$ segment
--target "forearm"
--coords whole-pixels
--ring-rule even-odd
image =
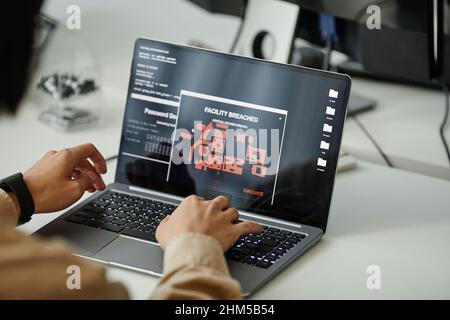
[[[0,227],[10,227],[12,228],[16,226],[19,218],[20,211],[20,207],[17,199],[14,194],[8,193],[4,191],[4,190],[0,188]]]
[[[105,270],[102,266],[94,264],[71,254],[63,243],[52,241],[45,241],[25,236],[16,230],[3,228],[0,233],[0,299],[125,299],[129,297],[126,288],[121,284],[108,281]],[[67,273],[69,265],[79,267],[79,289],[68,286],[71,274]]]
[[[238,299],[242,296],[239,284],[231,278],[223,253],[223,249],[215,239],[199,234],[186,233],[178,236],[171,241],[165,249],[164,264],[164,274],[152,296],[155,299]]]

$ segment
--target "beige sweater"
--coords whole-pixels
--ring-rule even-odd
[[[15,229],[18,218],[18,213],[12,200],[6,192],[0,189],[0,299],[125,299],[129,298],[128,292],[122,284],[108,281],[105,270],[102,266],[72,255],[65,244],[57,240],[46,240],[26,236]],[[157,299],[239,299],[241,294],[239,284],[230,277],[221,246],[215,239],[199,234],[191,234],[178,235],[167,245],[164,258],[164,275],[150,298]],[[69,290],[67,286],[67,280],[70,275],[66,273],[67,267],[73,265],[80,266],[81,282],[81,288]]]

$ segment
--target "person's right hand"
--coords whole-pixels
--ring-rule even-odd
[[[237,223],[239,216],[238,210],[234,208],[229,208],[229,201],[226,197],[221,196],[209,201],[197,196],[190,196],[185,199],[172,214],[161,221],[156,231],[156,237],[163,250],[173,237],[179,234],[191,232],[203,234],[211,237],[219,241],[224,251],[228,250],[242,235],[250,233],[258,233],[262,231],[262,226],[255,222],[247,221]]]

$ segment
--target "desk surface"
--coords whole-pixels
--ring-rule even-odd
[[[450,256],[447,251],[450,237],[450,183],[446,181],[363,162],[362,161],[357,169],[337,176],[327,233],[319,243],[270,282],[252,297],[256,299],[330,299],[365,298],[372,299],[384,298],[388,299],[403,298],[450,298]],[[159,279],[153,277],[113,267],[108,267],[110,277],[125,284],[129,289],[133,298],[146,299]],[[366,270],[369,265],[378,265],[381,270],[381,290],[368,290],[366,284],[368,276]],[[60,212],[49,215],[36,215],[30,223],[20,227],[24,232],[31,233],[58,216]],[[110,165],[106,180],[110,182],[113,177],[114,165]]]
[[[361,161],[357,170],[338,175],[327,234],[320,243],[256,294],[253,298],[450,298],[450,258],[447,247],[450,242],[450,182],[374,165]],[[139,36],[162,39],[185,44],[192,39],[199,39],[221,50],[227,50],[238,27],[237,19],[224,16],[212,16],[182,0],[135,0],[132,6],[122,1],[114,1],[114,8],[108,1],[55,0],[47,2],[45,11],[64,23],[67,5],[79,4],[82,10],[82,30],[76,31],[89,42],[103,65],[103,93],[105,108],[104,126],[95,129],[67,134],[58,133],[39,123],[37,117],[43,107],[35,104],[37,100],[32,91],[25,101],[16,119],[0,118],[0,149],[2,153],[0,177],[25,169],[49,149],[57,149],[89,141],[94,142],[107,157],[117,153],[134,39]],[[381,105],[374,112],[361,115],[360,119],[368,128],[397,165],[406,169],[444,177],[448,171],[437,131],[443,108],[443,97],[439,92],[402,86],[377,83],[355,79],[354,88],[359,93],[378,99]],[[352,121],[348,121],[343,142],[344,147],[358,157],[380,163],[379,154]],[[127,284],[134,298],[146,298],[156,283],[157,278],[109,267],[111,277]],[[382,274],[382,291],[366,289],[366,267],[375,264],[380,266]],[[58,215],[58,214],[36,216],[29,224],[22,227],[26,232],[32,232]],[[112,164],[106,180],[112,182],[114,169]]]
[[[450,180],[450,165],[439,134],[439,127],[443,117],[445,101],[443,92],[436,90],[397,84],[391,84],[354,78],[352,90],[360,94],[374,99],[378,101],[377,109],[358,115],[359,119],[374,138],[397,168]],[[352,119],[348,119],[346,126],[343,141],[343,148],[356,157],[372,162],[385,164],[378,152]],[[450,127],[445,132],[448,141],[450,141]]]

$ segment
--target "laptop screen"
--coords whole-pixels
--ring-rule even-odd
[[[116,176],[116,182],[180,196],[196,194],[209,199],[221,194],[231,198],[231,205],[239,209],[325,229],[329,210],[351,80],[346,76],[241,57],[139,38],[135,45]]]

